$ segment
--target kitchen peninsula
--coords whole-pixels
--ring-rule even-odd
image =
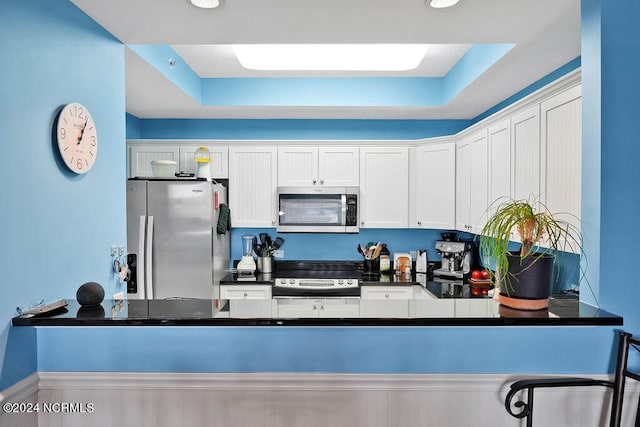
[[[96,307],[83,307],[71,299],[65,308],[43,316],[18,316],[13,318],[13,326],[287,326],[481,326],[622,325],[624,318],[580,302],[574,295],[559,295],[551,299],[548,310],[528,311],[514,310],[503,306],[489,293],[476,292],[473,285],[456,281],[449,281],[421,274],[379,276],[363,275],[360,270],[357,277],[357,286],[340,288],[334,291],[306,289],[285,290],[277,285],[285,279],[277,279],[271,274],[240,275],[232,272],[220,281],[220,298],[206,299],[106,300]],[[348,266],[356,263],[343,263]]]

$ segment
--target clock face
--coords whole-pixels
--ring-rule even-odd
[[[93,120],[88,110],[82,105],[78,103],[69,103],[61,111],[58,117],[57,128],[57,139],[59,151],[64,162],[69,169],[78,174],[83,174],[89,171],[93,166],[97,156],[98,144],[97,131]]]

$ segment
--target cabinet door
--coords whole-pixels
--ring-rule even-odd
[[[179,148],[177,145],[165,144],[157,144],[153,145],[129,145],[129,177],[149,177],[153,176],[151,166],[151,161],[156,160],[170,160],[179,163]]]
[[[511,119],[512,154],[512,195],[514,199],[538,200],[540,193],[540,123],[539,104],[515,115]]]
[[[274,314],[274,317],[283,318],[317,318],[319,315],[320,300],[309,298],[278,298],[276,301],[277,313]]]
[[[242,300],[247,299],[271,299],[272,288],[271,285],[220,285],[220,298],[225,300],[238,299]]]
[[[318,147],[293,147],[286,146],[278,148],[278,186],[310,186],[318,184]]]
[[[456,194],[455,213],[456,229],[460,231],[469,231],[470,217],[470,172],[471,164],[470,139],[466,139],[456,143]]]
[[[409,183],[412,196],[410,215],[412,219],[409,223],[411,227],[434,229],[455,229],[456,182],[455,175],[455,143],[448,142],[418,147],[412,155],[412,177]]]
[[[228,170],[228,147],[208,145],[207,143],[203,145],[192,145],[180,146],[180,162],[179,167],[181,172],[196,174],[197,168],[194,158],[195,152],[200,146],[204,146],[209,150],[211,158],[210,166],[212,178],[226,179],[229,177]]]
[[[408,228],[408,147],[361,147],[360,152],[360,209],[361,227],[370,228]]]
[[[358,318],[360,315],[360,300],[357,298],[333,298],[329,299],[317,300],[318,317],[325,318]]]
[[[488,155],[489,159],[488,163],[489,167],[488,190],[489,217],[493,214],[499,204],[511,197],[511,132],[510,119],[505,120],[490,127],[488,134]]]
[[[229,203],[231,211],[231,226],[236,227],[274,227],[276,210],[275,204],[277,181],[277,152],[276,148],[259,146],[261,147],[240,146],[240,147],[229,147]]]
[[[558,214],[558,218],[565,221],[579,229],[580,225],[581,205],[581,161],[582,121],[581,86],[577,86],[546,101],[541,104],[541,144],[545,174],[542,177],[542,200],[551,213]]]
[[[409,286],[363,286],[361,289],[361,298],[366,299],[390,300],[397,299],[409,299],[413,298],[413,287]]]
[[[472,135],[470,147],[470,199],[469,203],[470,211],[470,223],[469,231],[473,233],[479,234],[487,220],[488,192],[487,143],[487,130],[485,129]]]
[[[326,146],[328,147],[318,147],[318,184],[328,186],[352,186],[357,187],[359,184],[359,147]]]

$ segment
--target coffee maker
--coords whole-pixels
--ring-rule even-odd
[[[441,267],[433,271],[434,276],[439,277],[450,277],[462,279],[471,271],[472,255],[472,246],[470,241],[458,241],[440,240],[435,243],[436,252],[442,257]]]

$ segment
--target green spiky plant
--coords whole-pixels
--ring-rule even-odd
[[[555,255],[560,252],[582,253],[581,236],[579,228],[568,222],[558,219],[561,214],[553,214],[542,204],[534,200],[518,200],[502,198],[493,203],[490,209],[495,206],[495,210],[483,228],[480,238],[480,253],[483,260],[493,260],[495,264],[495,272],[490,270],[492,282],[506,285],[504,290],[508,293],[513,290],[510,278],[506,273],[509,269],[509,255],[514,255],[509,249],[509,242],[519,239],[521,243],[519,254],[521,263],[528,258],[532,260],[528,268],[534,265],[542,254],[548,254]]]

